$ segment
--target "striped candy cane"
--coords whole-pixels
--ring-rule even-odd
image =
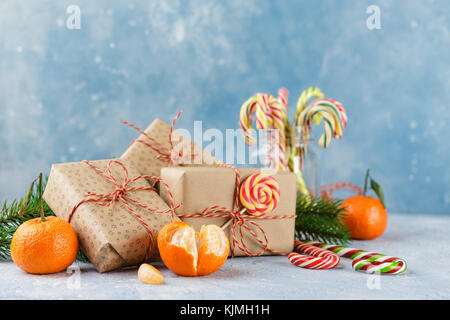
[[[320,115],[320,120],[324,122],[324,132],[320,137],[318,143],[319,147],[326,148],[330,143],[332,138],[340,139],[347,124],[347,115],[345,110],[341,103],[333,99],[316,99],[307,107],[301,112],[295,125],[303,128],[303,131],[305,143],[301,150],[301,162],[300,167],[303,167],[303,162],[307,153],[309,136],[311,131],[311,125],[318,115]]]
[[[295,157],[295,153],[293,143],[295,139],[295,135],[291,137],[291,130],[290,125],[288,120],[285,124],[285,131],[286,137],[290,139],[287,144],[288,149],[286,151],[288,158],[288,166],[290,171],[296,173],[297,183],[297,191],[308,199],[310,198],[309,190],[308,190],[301,171],[297,168],[295,168],[295,163],[294,159]],[[287,114],[288,108],[288,98],[289,94],[287,88],[280,88],[278,91],[278,100],[284,105],[285,109],[285,114]],[[302,93],[302,98],[306,100],[305,104],[310,98],[310,96],[306,97],[304,93]]]
[[[296,110],[295,114],[294,123],[297,123],[300,113],[306,108],[309,101],[314,98],[317,99],[322,99],[325,97],[323,92],[322,92],[320,88],[314,87],[309,87],[309,88],[303,91],[300,96],[297,102]],[[320,122],[320,115],[316,115],[315,119],[313,119],[313,123],[317,126]]]
[[[337,101],[333,99],[317,99],[310,104],[307,108],[303,110],[299,116],[297,125],[299,125],[305,128],[305,136],[307,140],[311,130],[311,119],[320,114],[324,120],[324,132],[320,138],[318,143],[320,147],[326,148],[329,144],[332,137],[340,139],[347,124],[347,116],[344,107]]]
[[[283,118],[286,141],[285,143],[286,145],[286,154],[288,162],[288,167],[290,171],[293,171],[294,167],[293,168],[293,163],[290,158],[290,154],[292,149],[291,132],[290,124],[288,116],[288,99],[289,93],[287,89],[283,87],[278,90],[278,99],[284,107],[283,114]]]
[[[258,94],[251,97],[242,105],[240,115],[240,123],[244,136],[245,140],[250,146],[255,144],[256,140],[252,131],[252,126],[253,118],[255,117],[257,129],[276,129],[278,134],[277,138],[278,142],[278,159],[275,159],[279,170],[287,170],[287,160],[286,151],[288,148],[288,137],[286,137],[286,124],[288,124],[287,116],[284,105],[276,98],[268,94]]]
[[[357,271],[363,271],[369,273],[398,274],[403,273],[407,268],[406,260],[399,258],[385,255],[342,246],[325,244],[320,242],[311,242],[305,242],[309,245],[321,248],[333,252],[339,256],[353,259],[352,264],[353,269]]]
[[[295,265],[303,268],[314,269],[330,269],[335,267],[339,264],[340,260],[338,255],[330,251],[314,246],[310,244],[304,243],[298,240],[295,240],[294,245],[294,250],[297,251],[288,255],[288,259]]]

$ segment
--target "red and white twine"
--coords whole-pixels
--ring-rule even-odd
[[[331,199],[335,191],[341,189],[348,192],[353,193],[357,195],[362,195],[363,193],[362,189],[357,185],[347,182],[339,182],[341,183],[337,183],[329,184],[321,186],[321,197]]]
[[[172,165],[176,162],[181,165],[182,165],[181,161],[187,156],[192,160],[198,155],[194,154],[191,154],[191,150],[188,148],[192,149],[193,143],[189,145],[185,145],[179,150],[175,149],[173,144],[172,137],[175,124],[177,120],[182,113],[182,109],[177,114],[172,121],[170,128],[168,139],[170,146],[170,148],[165,147],[154,138],[141,129],[135,125],[123,120],[121,122],[126,125],[136,130],[144,136],[148,140],[140,139],[136,139],[131,142],[131,144],[136,143],[141,143],[152,149],[159,154],[155,157],[162,161],[167,162]]]

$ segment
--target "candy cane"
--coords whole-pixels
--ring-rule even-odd
[[[301,151],[302,154],[300,158],[304,160],[307,152],[309,136],[311,131],[311,121],[318,115],[320,115],[324,122],[324,132],[319,139],[318,144],[321,147],[325,148],[330,144],[332,137],[339,139],[341,138],[347,123],[347,115],[343,106],[337,101],[333,99],[316,99],[300,113],[296,125],[305,128],[303,129],[305,143]]]
[[[288,147],[288,138],[286,138],[286,124],[288,124],[287,116],[284,105],[276,98],[268,94],[258,94],[251,97],[242,105],[240,115],[240,123],[246,141],[249,145],[253,145],[255,143],[255,139],[252,128],[253,118],[254,116],[256,119],[256,127],[259,129],[276,129],[278,132],[278,137],[279,139],[277,148],[279,152],[278,163],[278,169],[283,170],[287,169],[286,154],[286,150]]]
[[[278,98],[283,105],[285,106],[287,113],[288,103],[288,98],[289,94],[287,89],[283,87],[278,90]]]
[[[405,260],[400,258],[385,255],[342,246],[325,244],[320,242],[316,242],[310,241],[311,242],[306,242],[306,244],[324,249],[333,252],[339,256],[353,259],[352,264],[353,269],[357,271],[363,271],[368,273],[397,274],[403,273],[407,268],[407,264]]]
[[[295,160],[294,162],[295,154],[295,150],[293,145],[293,141],[295,141],[295,136],[292,136],[290,131],[291,131],[290,127],[289,122],[285,125],[286,131],[286,136],[290,138],[289,145],[289,149],[287,150],[288,158],[288,166],[291,171],[296,173],[297,185],[297,189],[299,193],[303,195],[309,200],[310,195],[303,177],[302,171],[298,170],[300,168],[295,168]],[[280,88],[278,91],[278,99],[282,102],[285,107],[287,115],[288,105],[288,98],[289,94],[287,88]],[[304,104],[311,98],[308,93],[306,98],[305,92],[303,92],[301,98]],[[318,93],[314,90],[313,94],[317,97],[321,97],[324,95],[316,95]],[[321,90],[317,88],[309,88],[312,89],[316,89]]]
[[[290,135],[290,125],[288,115],[288,99],[289,93],[287,89],[283,87],[278,90],[278,99],[284,107],[283,116],[284,127],[285,131],[286,143],[286,148],[287,146],[286,152],[288,156],[290,154],[292,147]],[[289,163],[289,157],[288,158],[288,165],[290,170],[292,171],[293,169],[293,163]]]
[[[317,99],[310,104],[306,109],[301,112],[298,121],[298,125],[306,128],[305,134],[309,135],[311,128],[311,119],[318,114],[322,115],[325,125],[323,133],[319,140],[319,146],[326,148],[329,144],[332,137],[340,139],[347,124],[347,116],[344,107],[337,101],[333,99]]]
[[[338,255],[330,251],[302,242],[298,240],[295,240],[294,245],[294,250],[298,252],[289,253],[288,258],[294,265],[304,268],[313,269],[331,269],[335,267],[340,263],[340,259]]]
[[[302,92],[297,102],[296,111],[294,121],[296,124],[297,122],[300,114],[306,107],[308,103],[312,98],[321,99],[325,97],[323,92],[322,92],[320,88],[314,87],[310,87]],[[320,116],[316,116],[313,122],[314,124],[318,125],[320,122]]]

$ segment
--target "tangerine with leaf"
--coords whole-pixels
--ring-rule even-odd
[[[370,172],[368,168],[366,175],[363,192],[363,194],[354,196],[347,198],[342,201],[342,206],[345,207],[343,222],[350,230],[350,237],[356,239],[369,240],[377,238],[383,234],[387,225],[388,215],[385,207],[383,191],[378,183],[370,177]],[[370,187],[378,197],[378,198],[367,196],[367,191],[369,183],[370,178]]]
[[[78,241],[76,233],[68,222],[55,216],[45,216],[42,201],[42,174],[40,174],[38,187],[39,191],[39,195],[40,217],[26,221],[19,226],[12,237],[10,248],[11,257],[15,264],[23,270],[29,273],[36,274],[44,274],[60,272],[64,270],[73,263],[76,258],[78,250]],[[30,187],[22,203],[22,213],[27,207],[36,178]]]

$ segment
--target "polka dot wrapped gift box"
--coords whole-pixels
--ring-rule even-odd
[[[296,190],[296,175],[288,171],[267,171],[263,169],[249,168],[235,168],[224,165],[215,166],[199,166],[169,167],[161,169],[161,177],[167,184],[172,193],[174,202],[182,204],[175,211],[179,218],[199,231],[203,225],[215,224],[223,228],[230,241],[230,255],[241,256],[254,256],[276,254],[288,254],[293,251],[295,220]],[[165,200],[169,200],[169,193],[161,188],[160,195]]]
[[[126,160],[103,160],[56,164],[52,166],[48,182],[43,196],[45,200],[57,216],[70,222],[78,237],[81,248],[99,272],[110,271],[121,267],[141,264],[145,259],[154,257],[156,250],[156,237],[159,231],[164,225],[173,220],[179,220],[172,212],[171,208],[161,199],[153,187],[147,182],[148,176],[143,176]]]

